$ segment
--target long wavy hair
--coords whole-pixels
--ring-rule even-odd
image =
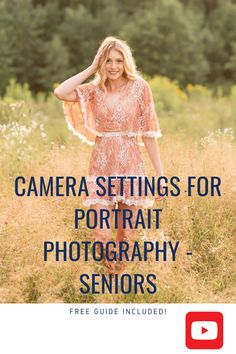
[[[106,61],[108,57],[110,50],[114,48],[120,52],[123,56],[124,60],[124,71],[123,76],[133,81],[137,76],[141,76],[141,73],[137,69],[135,61],[133,57],[131,49],[125,41],[113,36],[109,36],[104,39],[97,51],[101,53],[98,65],[98,69],[92,82],[97,85],[101,86],[105,92],[107,91],[105,84],[107,77],[105,67]]]

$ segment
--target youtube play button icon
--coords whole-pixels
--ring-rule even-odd
[[[189,312],[186,316],[186,346],[190,349],[220,349],[223,345],[223,315],[219,312]]]
[[[216,322],[210,321],[195,321],[193,322],[192,323],[191,330],[192,338],[196,340],[201,340],[210,339],[212,340],[217,338],[218,331],[217,324]]]

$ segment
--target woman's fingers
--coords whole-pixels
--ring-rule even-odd
[[[166,198],[164,197],[166,196],[157,196],[155,199],[155,200],[160,201]]]
[[[100,61],[101,52],[99,49],[95,56],[93,61],[92,65],[96,71],[98,69],[99,59]]]
[[[162,193],[157,195],[155,199],[158,201],[165,199],[166,195],[165,196],[166,190],[166,183],[162,183],[160,187],[160,193]]]

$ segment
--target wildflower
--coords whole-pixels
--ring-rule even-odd
[[[208,135],[204,137],[200,140],[200,144],[204,147],[211,145],[214,145],[219,142],[218,141],[223,139],[227,141],[230,141],[234,140],[234,136],[232,128],[226,128],[222,129],[218,129],[214,132],[208,132]]]

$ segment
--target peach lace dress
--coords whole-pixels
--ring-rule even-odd
[[[154,199],[149,196],[134,194],[130,193],[130,179],[124,180],[124,194],[120,193],[120,180],[116,179],[111,183],[116,185],[111,191],[116,196],[98,196],[96,192],[98,188],[95,177],[102,176],[106,178],[109,176],[140,176],[141,181],[146,175],[144,164],[139,146],[143,146],[141,136],[152,137],[160,137],[161,133],[154,105],[152,93],[148,83],[141,77],[137,76],[134,80],[129,80],[120,90],[118,99],[115,104],[111,107],[105,93],[101,87],[91,82],[79,85],[76,89],[78,94],[78,98],[76,102],[63,101],[63,107],[65,116],[69,129],[83,141],[93,146],[86,180],[89,191],[89,196],[83,197],[82,202],[84,206],[89,206],[93,204],[99,203],[103,205],[115,205],[119,200],[128,205],[136,205],[139,207],[148,207],[153,205]],[[138,181],[138,179],[135,183],[134,191],[136,191]]]

